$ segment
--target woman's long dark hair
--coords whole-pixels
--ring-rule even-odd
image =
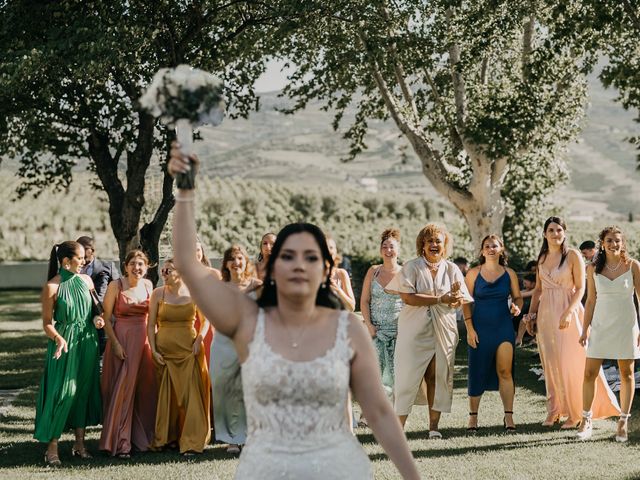
[[[51,280],[52,278],[56,276],[64,258],[72,258],[82,246],[77,241],[65,241],[59,244],[55,244],[51,250],[48,268],[47,281]]]
[[[567,229],[566,224],[561,217],[553,216],[547,219],[544,224],[543,231],[543,236],[551,223],[555,223],[561,226],[566,233]],[[537,261],[538,269],[542,261],[545,258],[549,251],[549,246],[546,237],[544,237],[543,242]],[[568,254],[567,240],[565,234],[565,238],[561,246],[561,260],[559,264],[558,268],[562,266]]]
[[[479,261],[478,259],[480,265],[486,263],[486,260],[482,253],[483,252],[484,244],[487,240],[491,239],[497,241],[502,249],[499,259],[499,265],[506,267],[508,264],[508,256],[504,246],[504,242],[498,235],[494,234],[490,234],[485,236],[481,242],[480,252],[479,257]]]
[[[316,305],[336,309],[343,309],[342,304],[332,291],[330,287],[331,272],[334,267],[334,263],[329,251],[324,234],[320,228],[315,225],[307,223],[293,223],[286,226],[278,233],[270,256],[267,263],[262,293],[257,302],[260,307],[277,306],[277,287],[271,277],[274,263],[278,257],[283,245],[288,237],[294,234],[303,233],[308,233],[313,236],[320,249],[323,258],[323,262],[329,265],[329,272],[324,282],[318,290],[316,298]]]
[[[601,231],[598,238],[598,250],[594,262],[593,261],[596,274],[601,274],[602,271],[606,263],[606,256],[604,248],[604,243],[605,237],[609,234],[619,234],[622,236],[621,259],[625,264],[628,262],[629,258],[626,248],[626,239],[621,229],[616,226],[608,226]]]

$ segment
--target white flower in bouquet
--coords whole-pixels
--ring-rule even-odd
[[[225,105],[222,94],[222,81],[208,72],[185,65],[180,65],[175,68],[163,68],[156,73],[149,87],[140,100],[141,107],[156,117],[159,117],[163,123],[169,126],[175,126],[179,120],[188,120],[192,127],[208,123],[215,125],[220,123],[224,115]]]
[[[186,156],[192,154],[193,128],[203,124],[219,125],[224,117],[225,104],[222,93],[222,81],[210,73],[183,64],[177,67],[160,69],[155,75],[148,89],[140,99],[141,107],[155,117],[159,117],[163,124],[176,128],[176,136],[182,151]],[[193,170],[189,176],[178,175],[178,188],[194,188]]]

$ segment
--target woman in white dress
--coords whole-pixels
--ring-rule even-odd
[[[452,262],[445,260],[452,250],[452,239],[445,227],[429,223],[419,233],[416,240],[416,252],[418,257],[405,263],[401,270],[385,288],[388,293],[399,293],[405,304],[399,316],[394,364],[395,378],[395,410],[403,426],[414,404],[429,404],[429,438],[443,438],[438,429],[441,412],[451,412],[455,352],[458,341],[456,311],[462,304],[473,301],[465,285],[464,278],[459,268]],[[424,384],[426,384],[426,399],[424,393]]]
[[[585,440],[592,437],[592,406],[595,388],[595,382],[604,359],[617,359],[621,382],[620,397],[621,414],[618,422],[615,440],[619,442],[626,442],[628,438],[627,423],[635,389],[634,380],[634,359],[640,358],[640,331],[637,323],[633,295],[638,295],[640,291],[640,263],[636,260],[629,258],[623,233],[618,227],[612,226],[603,229],[599,236],[599,250],[594,262],[587,265],[587,299],[583,332],[579,340],[582,345],[587,345],[587,354],[583,386],[583,420],[578,433],[578,438]]]
[[[211,279],[205,267],[195,260],[194,191],[178,190],[176,197],[173,232],[176,265],[198,305],[219,331],[232,339],[242,366],[243,389],[248,420],[248,434],[235,479],[345,479],[356,480],[373,478],[369,459],[349,430],[344,413],[350,386],[359,402],[377,439],[405,479],[418,479],[419,475],[402,431],[382,388],[376,355],[366,329],[355,316],[331,307],[337,302],[330,290],[330,276],[333,265],[323,234],[317,227],[307,224],[291,224],[279,233],[267,266],[264,289],[258,304],[237,289],[226,287],[224,283]],[[189,160],[174,147],[168,169],[173,175],[190,169]]]

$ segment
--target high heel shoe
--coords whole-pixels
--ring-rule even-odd
[[[581,420],[573,420],[569,419],[565,420],[561,426],[560,429],[562,430],[566,430],[575,428],[579,426],[581,422]]]
[[[549,414],[545,420],[546,421],[543,421],[541,425],[549,427],[554,425],[555,423],[559,421],[560,417],[559,415],[555,414]]]
[[[619,418],[618,423],[623,422],[624,431],[624,435],[620,435],[616,434],[615,439],[616,442],[627,442],[628,440],[628,425],[627,427],[628,418],[632,415],[629,413],[621,413]]]
[[[78,457],[81,459],[90,459],[94,457],[87,451],[86,447],[78,448],[74,446],[71,451],[72,457]]]
[[[474,427],[467,427],[467,429],[466,429],[468,433],[474,433],[478,432],[479,429],[477,425]],[[478,412],[469,412],[469,416],[476,416],[477,418]]]
[[[48,451],[45,451],[44,456],[44,460],[45,464],[49,467],[59,467],[62,465],[60,460],[58,454],[49,454]]]
[[[576,435],[578,439],[583,441],[591,439],[593,430],[592,419],[592,411],[582,411],[582,426],[580,431]]]
[[[513,411],[504,411],[505,415],[503,418],[503,421],[504,429],[509,432],[510,431],[515,431],[516,429],[517,428],[513,425],[511,426],[507,426],[506,419],[506,414],[510,414],[513,415]]]

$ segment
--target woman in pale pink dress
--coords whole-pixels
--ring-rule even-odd
[[[151,282],[144,278],[148,268],[148,259],[141,250],[133,250],[127,254],[125,261],[126,278],[110,282],[104,300],[104,317],[107,321],[105,325],[108,341],[105,352],[101,385],[104,406],[103,427],[99,445],[100,449],[123,458],[129,458],[133,448],[139,451],[146,451],[153,440],[154,434],[157,397],[158,393],[155,369],[147,336],[147,322],[150,294],[153,288]],[[115,318],[115,327],[111,323],[112,312]]]
[[[582,382],[585,366],[586,350],[579,342],[582,333],[584,310],[581,301],[585,286],[585,267],[579,251],[567,248],[566,225],[560,217],[549,217],[544,224],[544,240],[538,259],[538,274],[529,312],[524,318],[530,333],[537,330],[537,339],[544,372],[547,396],[547,417],[542,425],[551,426],[562,417],[567,417],[561,428],[565,429],[574,428],[580,423],[582,416]],[[601,370],[597,383],[596,393],[593,405],[593,418],[603,418],[618,415],[620,410],[615,396],[609,387]]]

